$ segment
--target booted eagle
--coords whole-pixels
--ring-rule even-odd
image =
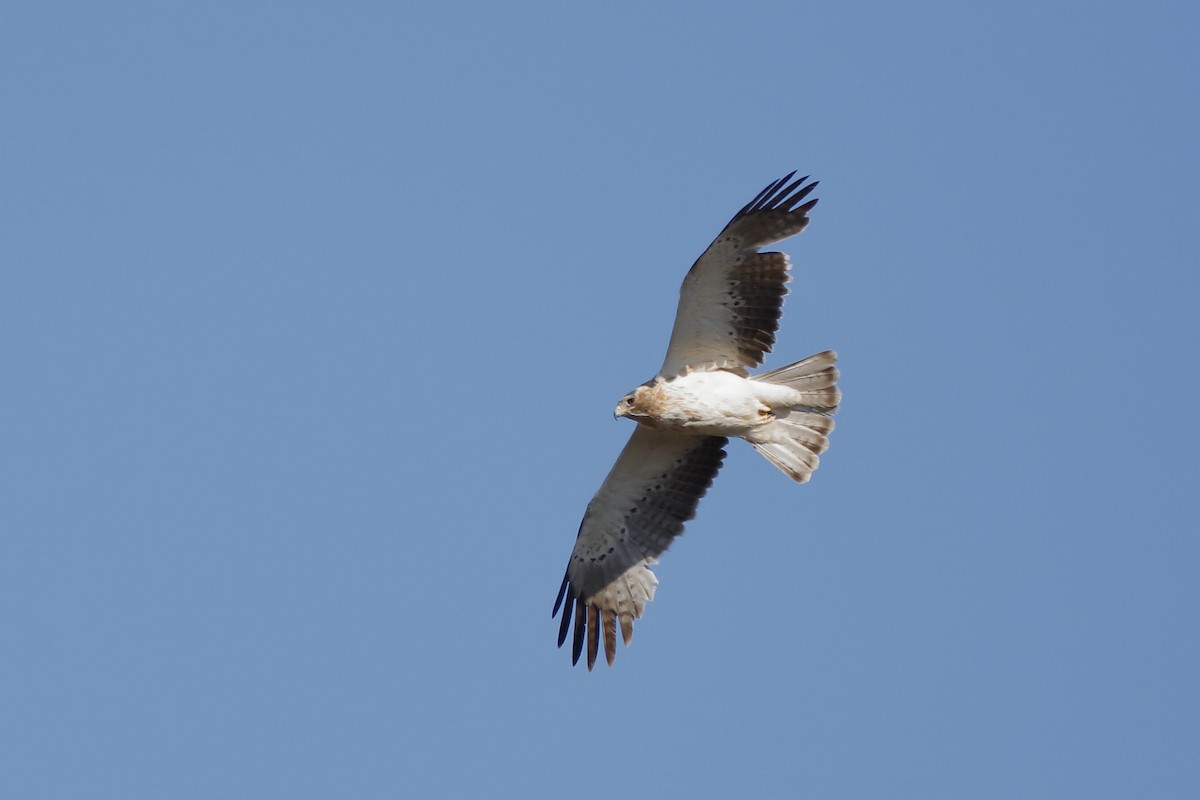
[[[788,277],[789,259],[784,253],[758,250],[804,231],[816,198],[803,202],[817,185],[806,177],[793,181],[794,172],[768,185],[734,216],[685,276],[665,361],[656,376],[619,400],[615,414],[635,421],[638,425],[598,492],[587,506],[552,614],[563,612],[557,642],[562,647],[574,622],[571,663],[578,663],[586,639],[588,670],[596,663],[601,631],[608,665],[614,664],[618,621],[626,646],[631,642],[634,620],[641,617],[659,582],[650,567],[681,532],[720,469],[729,437],[742,437],[792,480],[804,484],[819,464],[818,455],[826,450],[840,396],[835,352],[825,351],[785,367],[750,377],[747,368],[759,366],[774,344]]]

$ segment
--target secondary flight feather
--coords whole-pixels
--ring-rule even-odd
[[[689,270],[682,284],[675,322],[664,362],[657,375],[620,400],[615,415],[633,419],[638,425],[598,492],[587,506],[552,614],[563,612],[557,640],[560,648],[571,635],[572,663],[578,663],[586,645],[588,670],[594,667],[602,638],[607,664],[614,664],[617,625],[627,646],[631,642],[634,621],[641,617],[659,582],[650,567],[684,529],[720,469],[729,437],[743,438],[798,484],[808,480],[826,449],[840,395],[835,352],[825,351],[784,367],[750,377],[748,369],[759,366],[774,344],[789,275],[788,255],[759,250],[804,231],[817,200],[808,198],[817,184],[791,174],[769,184],[737,213]]]

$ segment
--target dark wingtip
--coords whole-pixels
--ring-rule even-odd
[[[572,646],[572,665],[577,665],[582,652],[584,636],[586,629],[586,604],[581,600],[575,606],[575,625]]]
[[[805,214],[815,204],[815,200],[798,208],[795,207],[820,184],[818,180],[804,185],[812,176],[808,175],[792,180],[798,171],[794,170],[785,176],[770,183],[735,215],[734,219],[755,212],[770,209],[781,209],[789,212],[798,211]]]
[[[561,621],[557,641],[558,647],[562,647],[566,639],[570,626],[575,599],[573,595],[569,595],[567,601]]]
[[[785,196],[791,191],[791,187],[784,189],[785,185],[790,181],[795,174],[795,169],[791,172],[772,184],[772,190],[758,200],[754,205],[753,210],[761,210],[761,209],[774,206],[780,198]]]
[[[569,584],[569,568],[568,571],[565,575],[552,610],[552,618],[557,615],[560,608],[566,595]]]
[[[806,197],[815,189],[819,182],[813,182],[803,186],[810,176],[805,176],[792,183],[781,193],[773,204],[774,208],[790,212]]]
[[[759,208],[772,195],[788,180],[796,173],[794,171],[788,175],[771,182],[765,187],[749,202],[740,210],[736,216],[741,216]]]

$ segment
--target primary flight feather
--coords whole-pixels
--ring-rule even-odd
[[[793,181],[794,172],[768,185],[736,214],[688,272],[682,284],[675,322],[663,365],[656,376],[620,400],[615,413],[639,424],[585,512],[552,614],[562,613],[557,644],[563,646],[573,626],[572,663],[577,663],[586,645],[588,670],[594,667],[602,634],[607,663],[614,663],[618,623],[626,646],[631,642],[634,620],[641,617],[659,582],[650,568],[681,532],[720,469],[729,437],[742,437],[795,482],[805,483],[817,467],[833,427],[832,415],[840,402],[835,352],[825,351],[785,367],[750,377],[747,368],[759,366],[774,344],[788,277],[789,261],[785,254],[758,250],[804,231],[816,199],[806,199],[818,184],[805,177]]]

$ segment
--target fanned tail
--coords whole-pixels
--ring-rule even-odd
[[[768,460],[797,483],[807,482],[819,465],[819,457],[829,446],[828,436],[834,428],[833,416],[842,396],[836,384],[840,374],[836,366],[837,357],[835,351],[824,351],[796,363],[755,376],[753,380],[787,387],[795,391],[786,404],[772,408],[774,422],[755,431],[747,440]]]
[[[810,407],[825,409],[832,413],[840,401],[840,392],[835,386],[841,375],[836,367],[837,355],[835,351],[827,350],[786,366],[753,376],[752,380],[785,386],[811,395]]]

